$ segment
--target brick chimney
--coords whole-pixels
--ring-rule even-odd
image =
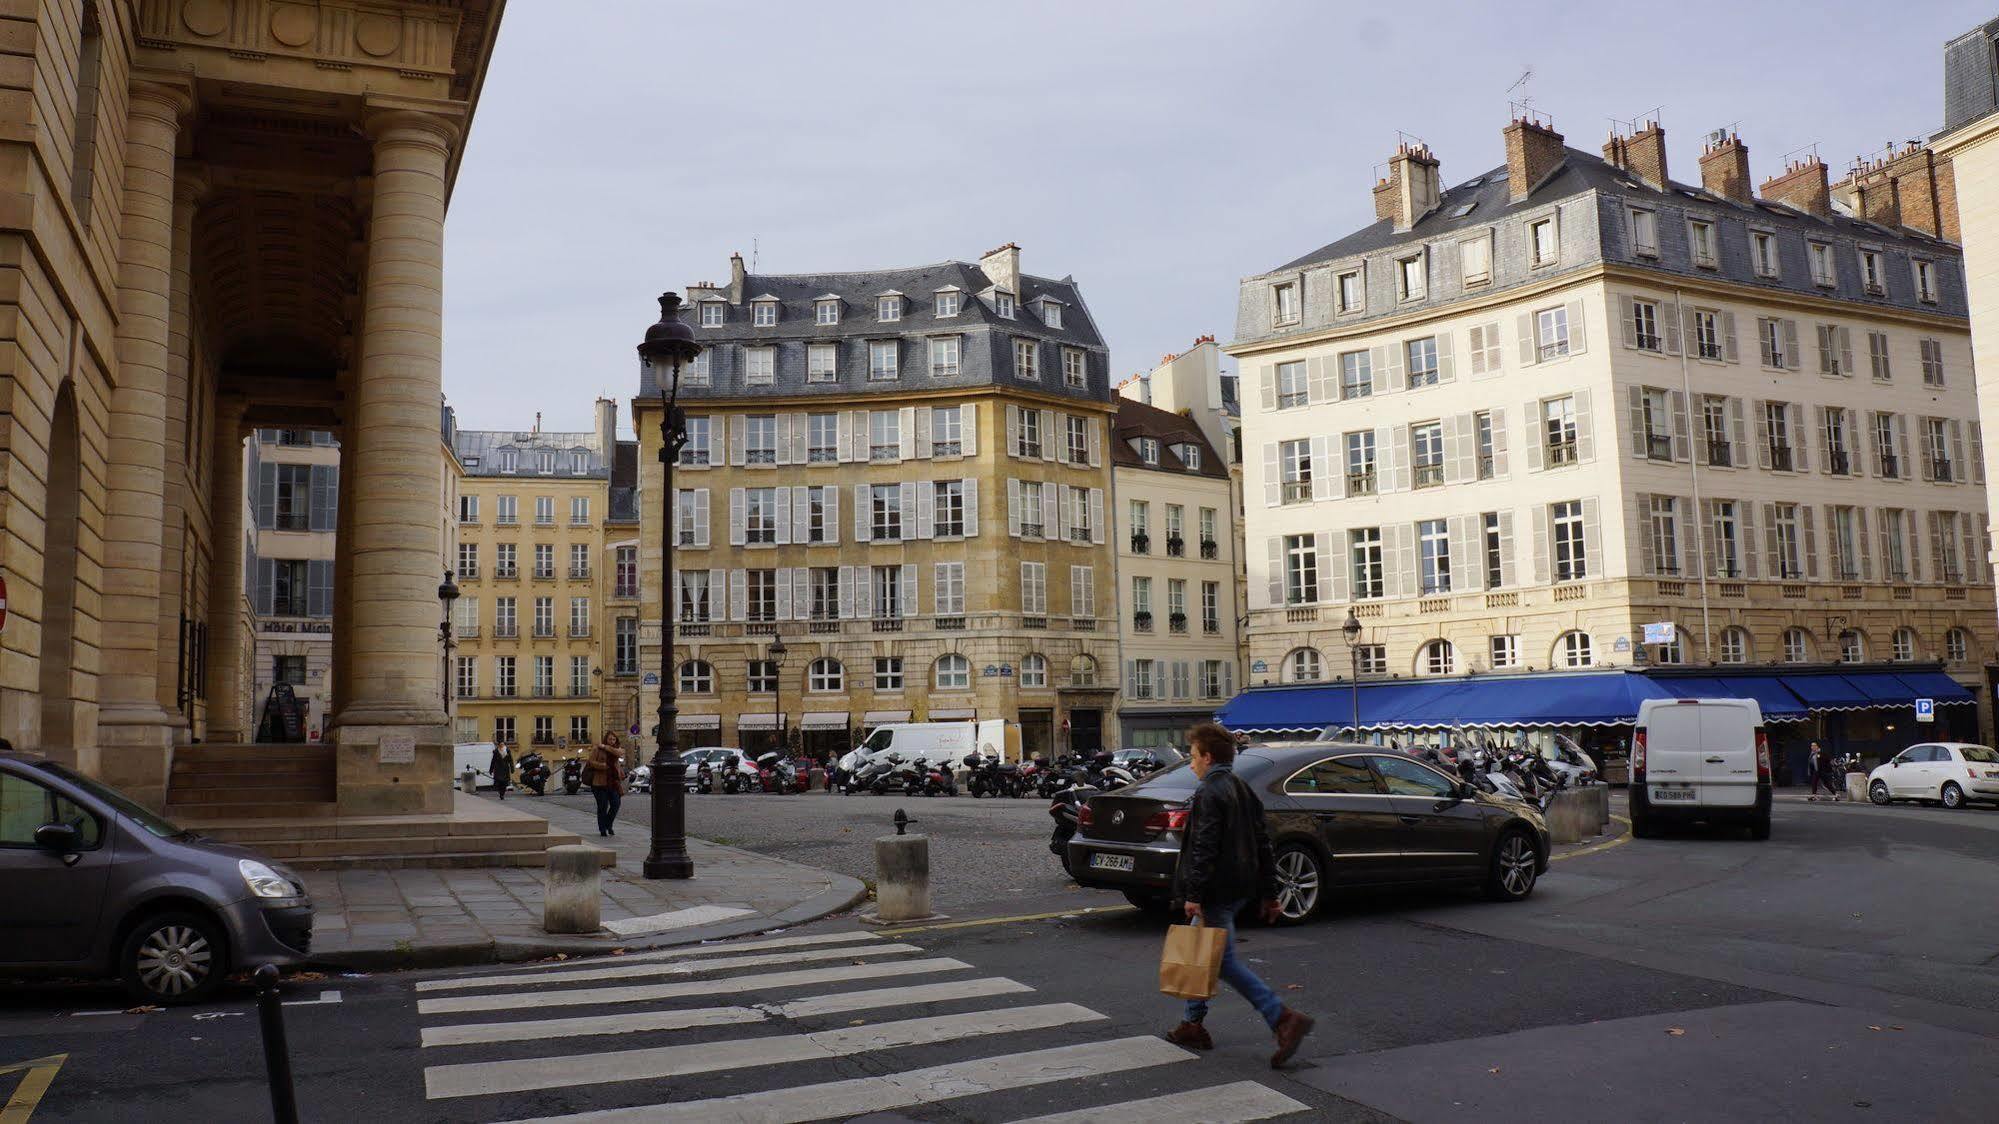
[[[1884,172],[1892,180],[1903,226],[1954,242],[1960,241],[1955,193],[1954,171],[1948,158],[1940,159],[1927,147],[1912,143],[1885,163]]]
[[[1753,200],[1747,148],[1740,140],[1738,135],[1731,131],[1706,145],[1700,158],[1703,186],[1711,194],[1740,203],[1749,204]]]
[[[1526,117],[1514,118],[1502,132],[1508,163],[1509,201],[1518,201],[1527,197],[1537,185],[1559,166],[1565,158],[1564,137],[1549,126]]]
[[[745,265],[741,253],[732,253],[730,260],[731,276],[728,297],[731,304],[740,305],[744,298],[746,275]]]
[[[1007,290],[1018,297],[1020,293],[1020,247],[1015,243],[1009,242],[984,253],[979,260],[980,268],[991,284],[998,288]]]
[[[1830,192],[1853,216],[1884,226],[1897,227],[1901,225],[1900,208],[1893,179],[1884,172],[1886,160],[1856,160],[1847,177],[1831,187]]]
[[[1388,177],[1378,180],[1372,191],[1375,212],[1377,220],[1395,218],[1400,192],[1401,167],[1400,163],[1390,162]]]
[[[612,461],[615,452],[617,423],[617,402],[612,399],[599,397],[595,402],[595,430],[603,457],[607,465]]]
[[[1406,231],[1438,206],[1441,194],[1440,163],[1425,145],[1402,143],[1389,161],[1392,209],[1389,214],[1397,231]],[[1379,217],[1382,199],[1377,187],[1376,204]]]
[[[1655,120],[1628,136],[1620,136],[1613,132],[1603,148],[1605,160],[1649,186],[1664,191],[1668,181],[1667,159],[1663,129]]]
[[[1782,174],[1767,180],[1761,186],[1760,193],[1764,199],[1783,203],[1823,219],[1832,215],[1831,197],[1826,166],[1814,155],[1804,161],[1790,162]]]

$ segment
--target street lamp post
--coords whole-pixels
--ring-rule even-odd
[[[1354,610],[1351,606],[1345,621],[1341,627],[1341,633],[1350,653],[1351,674],[1350,689],[1352,712],[1352,737],[1358,741],[1361,735],[1359,720],[1360,713],[1358,691],[1358,651],[1363,628]]]
[[[674,628],[671,609],[674,572],[673,469],[687,436],[684,417],[676,405],[681,369],[702,351],[690,327],[679,318],[679,295],[669,291],[659,297],[660,319],[648,328],[637,351],[657,385],[662,407],[660,460],[662,467],[660,522],[661,564],[661,658],[656,749],[652,762],[650,851],[642,866],[647,879],[685,879],[693,877],[693,863],[686,850],[684,781],[686,769],[676,739]]]
[[[786,752],[782,706],[782,666],[788,651],[780,635],[774,634],[768,648],[768,656],[773,677],[773,749],[782,754]]]
[[[455,584],[453,572],[447,568],[443,573],[443,580],[436,591],[443,609],[439,630],[443,649],[444,671],[441,691],[445,712],[449,715],[453,689],[452,653],[455,647],[453,628],[453,612],[456,600],[460,598],[460,588]]]

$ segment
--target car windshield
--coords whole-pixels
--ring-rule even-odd
[[[1960,746],[1960,752],[1966,761],[1988,764],[1999,764],[1999,753],[1992,748],[1980,745]]]
[[[153,835],[163,838],[182,838],[192,834],[133,801],[120,792],[53,762],[40,763],[40,768],[84,790],[117,812],[125,816]]]
[[[892,742],[894,731],[886,729],[878,729],[866,739],[861,748],[872,752],[876,752],[887,749]]]

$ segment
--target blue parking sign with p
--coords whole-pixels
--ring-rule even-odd
[[[1915,720],[1919,722],[1934,722],[1935,710],[1935,703],[1933,698],[1919,698],[1914,700]]]

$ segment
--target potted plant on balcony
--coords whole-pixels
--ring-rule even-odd
[[[1179,536],[1171,536],[1166,541],[1166,548],[1169,555],[1174,556],[1181,556],[1184,552],[1184,539]]]
[[[1152,614],[1147,611],[1136,611],[1133,617],[1134,627],[1141,631],[1149,631],[1152,626]]]
[[[1201,557],[1205,559],[1215,559],[1218,554],[1218,541],[1211,538],[1203,538],[1200,544]]]
[[[1135,553],[1146,553],[1149,549],[1149,535],[1142,531],[1132,533],[1131,542],[1132,548]]]
[[[1169,619],[1170,629],[1174,632],[1185,632],[1187,625],[1187,615],[1183,612],[1170,614]]]

